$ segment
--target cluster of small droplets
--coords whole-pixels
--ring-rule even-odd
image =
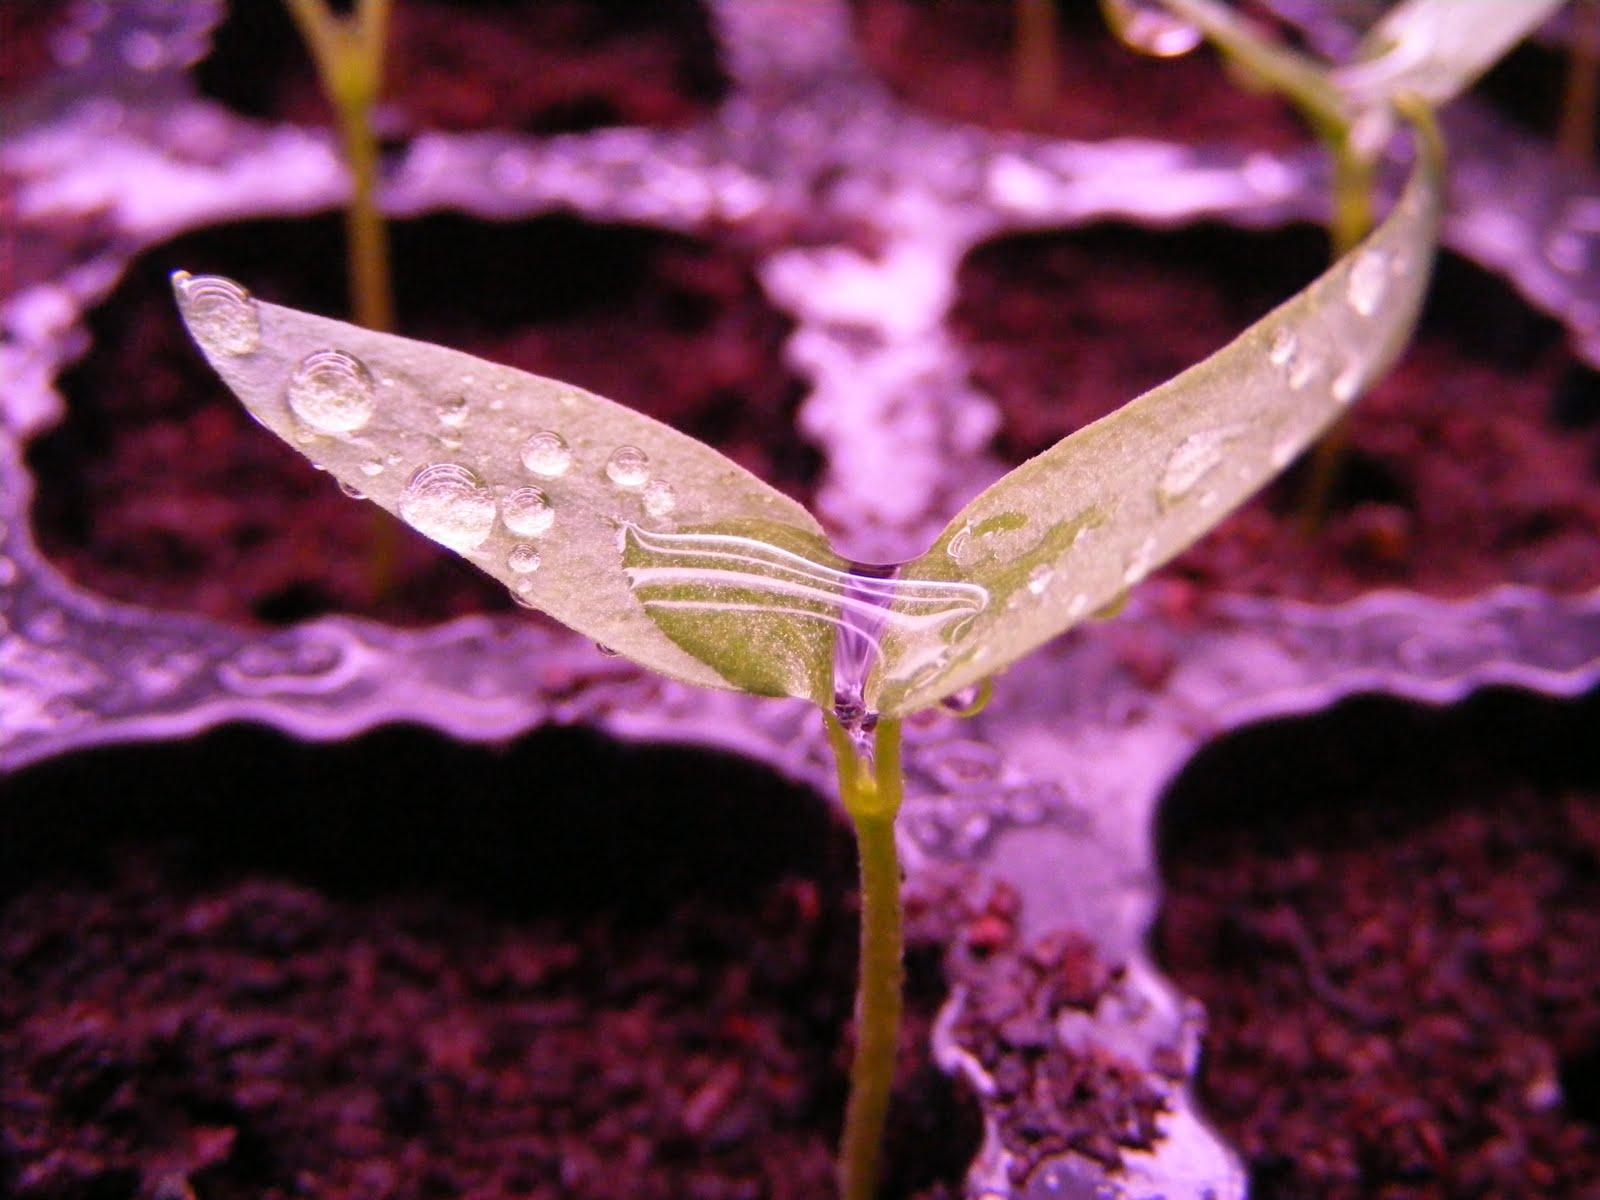
[[[291,410],[311,433],[333,435],[356,432],[368,424],[376,408],[376,390],[373,378],[366,365],[354,356],[338,349],[322,349],[307,355],[292,374],[287,389],[287,401]]]

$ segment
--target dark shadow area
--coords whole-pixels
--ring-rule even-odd
[[[385,74],[384,123],[394,134],[492,129],[542,134],[576,132],[617,125],[675,126],[707,115],[728,90],[705,10],[694,0],[400,0],[393,7]],[[195,69],[201,92],[247,117],[325,126],[331,118],[305,48],[282,2],[232,4],[214,37],[212,51]]]
[[[1211,1020],[1201,1081],[1205,1109],[1251,1165],[1257,1200],[1413,1188],[1430,1195],[1515,1194],[1536,1179],[1540,1196],[1578,1200],[1600,1184],[1600,1140],[1587,1071],[1600,1030],[1600,739],[1600,692],[1568,703],[1497,690],[1442,710],[1371,698],[1353,700],[1315,717],[1258,726],[1223,739],[1197,755],[1169,790],[1161,811],[1159,843],[1168,894],[1152,941],[1180,988],[1204,1002]]]
[[[398,891],[439,896],[516,916],[539,912],[585,913],[612,908],[643,918],[663,916],[674,899],[690,894],[741,901],[786,873],[853,880],[850,837],[822,799],[744,760],[678,748],[632,748],[579,729],[542,732],[497,750],[465,746],[417,727],[388,727],[344,744],[310,745],[256,726],[233,726],[184,744],[103,749],[47,761],[5,781],[0,823],[9,861],[3,886],[9,895],[66,871],[99,875],[127,841],[173,846],[202,875],[283,874],[342,899],[367,900]]]
[[[76,580],[107,595],[160,608],[197,611],[237,623],[286,623],[329,612],[355,613],[401,624],[426,623],[467,612],[510,610],[503,589],[440,548],[406,530],[386,531],[387,515],[351,501],[293,450],[256,426],[205,364],[178,320],[168,276],[177,269],[235,277],[263,299],[334,316],[345,312],[341,221],[329,217],[243,223],[187,235],[143,254],[111,296],[90,317],[92,348],[61,380],[69,419],[30,445],[29,462],[41,484],[34,519],[44,550]],[[400,328],[405,334],[589,388],[698,437],[803,500],[817,479],[820,459],[793,427],[804,385],[782,365],[781,349],[792,325],[763,298],[748,255],[728,247],[635,227],[596,226],[563,216],[499,225],[443,214],[395,225],[393,233]],[[393,555],[386,578],[373,564],[379,552]]]
[[[0,1081],[9,1113],[3,1182],[18,1197],[129,1196],[156,1172],[180,1177],[198,1195],[231,1200],[288,1193],[311,1177],[322,1197],[494,1195],[636,1197],[827,1194],[842,1103],[855,948],[855,868],[852,838],[825,800],[741,759],[686,749],[626,747],[582,730],[547,730],[494,749],[466,747],[412,727],[390,727],[342,744],[313,747],[256,727],[235,726],[184,743],[100,750],[38,765],[6,780],[0,802],[4,881],[0,897]],[[980,1141],[976,1109],[928,1059],[929,1028],[946,986],[935,964],[943,947],[923,930],[916,944],[885,1196],[928,1200],[951,1195]]]

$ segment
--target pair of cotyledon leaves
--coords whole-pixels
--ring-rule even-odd
[[[591,392],[453,351],[257,301],[228,280],[174,276],[177,297],[191,332],[211,363],[256,418],[346,485],[427,532],[506,584],[519,599],[660,674],[697,684],[834,704],[842,669],[865,708],[893,717],[918,710],[993,674],[1116,598],[1212,527],[1310,444],[1397,355],[1411,332],[1427,281],[1439,221],[1443,150],[1425,110],[1414,109],[1417,151],[1409,182],[1389,215],[1355,250],[1216,354],[1013,470],[963,508],[927,552],[891,573],[856,569],[831,551],[823,530],[807,510],[701,442]],[[1408,78],[1437,79],[1451,43],[1439,38],[1384,77],[1385,96],[1402,92]],[[1445,98],[1483,57],[1479,46],[1458,61],[1454,88],[1424,87],[1430,99]],[[1496,2],[1522,11],[1526,28],[1546,3]],[[1435,0],[1413,0],[1409,7],[1449,20]]]

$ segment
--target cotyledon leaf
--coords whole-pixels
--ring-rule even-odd
[[[881,643],[879,671],[867,686],[866,703],[887,716],[911,712],[987,677],[1116,599],[1157,567],[1187,547],[1279,472],[1318,436],[1399,355],[1414,325],[1429,276],[1441,205],[1443,146],[1426,112],[1415,111],[1418,151],[1411,178],[1393,210],[1372,234],[1310,285],[1214,355],[1011,471],[958,514],[927,553],[900,569],[903,580],[959,580],[987,591],[987,604],[932,643],[889,625]]]
[[[376,332],[257,300],[232,280],[177,272],[172,279],[183,319],[208,360],[255,418],[345,485],[392,512],[504,583],[515,598],[665,676],[697,684],[832,703],[834,641],[846,564],[830,552],[820,526],[804,508],[703,443],[630,409],[576,387],[430,344]]]

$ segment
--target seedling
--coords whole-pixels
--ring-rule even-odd
[[[1012,471],[962,509],[921,557],[891,566],[867,566],[836,555],[813,515],[700,441],[585,390],[445,349],[258,301],[226,278],[173,275],[183,319],[210,362],[258,420],[337,478],[498,579],[519,603],[539,609],[645,667],[685,683],[808,700],[821,710],[837,765],[841,798],[859,837],[862,907],[856,1050],[837,1175],[844,1200],[872,1197],[899,1033],[902,939],[895,819],[902,800],[901,733],[905,718],[966,693],[1058,634],[1110,604],[1217,523],[1295,457],[1392,362],[1410,335],[1424,292],[1439,221],[1443,150],[1426,109],[1407,104],[1418,150],[1407,187],[1381,226],[1317,280],[1211,357]]]
[[[322,86],[334,110],[344,155],[351,177],[351,197],[346,211],[347,257],[351,310],[357,323],[372,329],[391,330],[395,323],[387,232],[376,199],[379,153],[372,115],[381,89],[390,0],[358,0],[351,15],[335,14],[323,0],[284,0],[308,47]]]
[[[1329,231],[1333,259],[1347,254],[1371,229],[1374,219],[1378,163],[1393,129],[1393,98],[1409,92],[1436,109],[1448,103],[1558,7],[1564,0],[1497,0],[1493,3],[1463,4],[1456,0],[1406,0],[1390,9],[1365,35],[1348,65],[1335,68],[1289,48],[1218,0],[1100,0],[1106,20],[1127,44],[1146,53],[1171,53],[1160,46],[1182,47],[1186,28],[1190,47],[1203,35],[1252,81],[1289,99],[1329,152],[1333,166],[1332,203]],[[1321,525],[1346,454],[1349,427],[1343,419],[1332,424],[1313,451],[1300,506],[1301,524],[1309,533]],[[1574,54],[1573,80],[1581,82],[1583,39]]]

